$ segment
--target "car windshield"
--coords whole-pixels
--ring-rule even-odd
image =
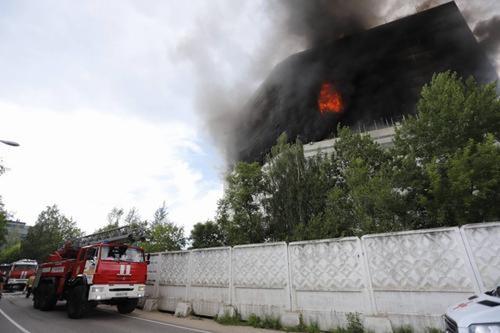
[[[138,249],[126,246],[103,246],[101,250],[101,254],[100,258],[103,260],[128,261],[126,262],[144,262],[144,256],[142,251]]]
[[[13,270],[15,271],[19,271],[34,270],[36,269],[36,265],[15,265]]]

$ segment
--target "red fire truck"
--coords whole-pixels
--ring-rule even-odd
[[[131,313],[137,305],[139,299],[144,296],[145,284],[147,277],[147,262],[142,248],[127,244],[143,239],[142,232],[130,226],[127,226],[87,236],[67,242],[64,246],[49,256],[49,260],[41,265],[34,283],[33,289],[34,299],[33,304],[35,308],[46,311],[53,309],[58,300],[66,300],[68,317],[73,318],[81,318],[91,309],[100,303],[116,305],[120,313]]]
[[[23,259],[12,263],[7,278],[5,285],[5,290],[20,290],[24,289],[29,277],[36,274],[37,266],[37,262],[34,260],[27,259]]]

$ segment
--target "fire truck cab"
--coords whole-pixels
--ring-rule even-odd
[[[24,288],[27,282],[29,277],[35,275],[38,266],[36,260],[23,259],[12,263],[10,270],[7,277],[7,281],[4,287],[8,290],[13,290],[18,289],[20,290]]]
[[[85,315],[89,309],[94,307],[101,303],[105,304],[116,305],[120,313],[131,313],[137,305],[140,298],[144,296],[147,273],[147,263],[143,250],[139,247],[126,244],[120,236],[107,238],[101,233],[96,236],[106,239],[94,243],[95,235],[86,236],[87,240],[83,242],[70,242],[50,256],[47,262],[42,264],[34,284],[34,307],[43,310],[51,310],[58,300],[67,300],[67,313],[70,318],[79,318]],[[125,240],[130,239],[130,234],[125,230],[124,229]]]

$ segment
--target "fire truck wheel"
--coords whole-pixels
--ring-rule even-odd
[[[87,299],[87,287],[83,285],[79,285],[71,289],[67,302],[67,313],[69,318],[76,319],[82,318],[89,310],[89,303]]]
[[[40,310],[44,311],[48,311],[53,309],[55,306],[57,302],[57,298],[56,294],[55,285],[51,283],[42,283],[38,288],[38,303]]]
[[[132,312],[136,308],[138,303],[138,299],[137,298],[135,299],[128,299],[117,304],[117,308],[119,313],[123,314],[127,314]]]

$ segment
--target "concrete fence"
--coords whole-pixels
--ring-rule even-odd
[[[147,295],[154,300],[159,310],[176,311],[180,305],[190,307],[196,315],[213,316],[235,309],[245,320],[251,314],[280,317],[285,324],[297,323],[300,316],[307,323],[315,322],[323,329],[346,325],[346,313],[360,313],[368,327],[380,332],[408,324],[421,331],[428,327],[442,328],[441,316],[449,305],[460,301],[473,294],[492,289],[500,283],[500,222],[437,229],[370,235],[365,236],[289,243],[270,243],[153,254],[149,265]]]

